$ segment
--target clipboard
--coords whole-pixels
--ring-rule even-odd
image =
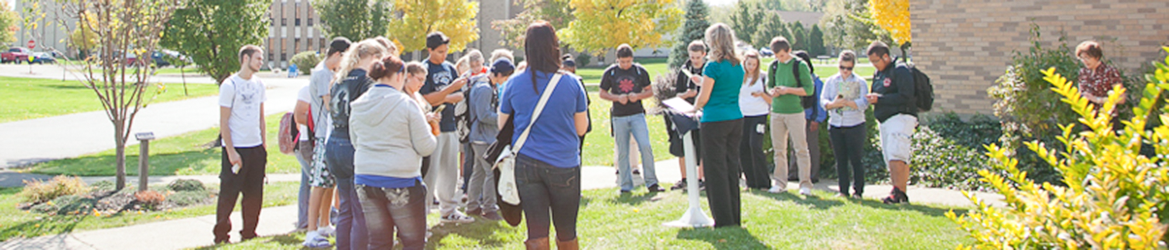
[[[663,99],[662,103],[671,109],[670,110],[676,113],[684,115],[688,117],[701,117],[701,112],[694,113],[694,106],[685,100],[678,97],[668,99],[664,100]]]

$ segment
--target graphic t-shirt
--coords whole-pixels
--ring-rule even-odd
[[[618,95],[625,94],[635,94],[650,90],[644,89],[651,84],[650,78],[647,71],[640,64],[635,64],[628,69],[621,69],[616,63],[604,71],[600,85],[600,89],[604,91],[608,91],[612,94]],[[626,116],[644,113],[644,108],[640,100],[623,104],[617,102],[613,102],[611,110],[611,116],[615,117]]]
[[[237,75],[233,75],[220,84],[219,106],[231,108],[231,113],[228,123],[234,147],[253,147],[263,145],[260,120],[260,108],[263,102],[266,101],[265,86],[259,78],[253,75],[250,80],[245,80]]]
[[[457,78],[457,70],[453,64],[444,61],[442,64],[433,64],[428,58],[423,60],[428,67],[428,74],[425,83],[418,92],[425,95],[445,89],[448,86]],[[447,107],[443,109],[440,125],[441,132],[452,132],[456,130],[455,117],[455,108],[453,104],[440,104]],[[461,90],[453,92],[454,93],[462,92]]]

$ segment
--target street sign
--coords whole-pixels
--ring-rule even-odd
[[[35,42],[34,40],[30,40],[27,42],[27,46],[30,50],[35,48]]]

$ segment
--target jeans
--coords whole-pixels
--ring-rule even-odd
[[[830,126],[829,131],[830,137],[835,155],[839,186],[839,192],[847,196],[850,185],[854,190],[854,194],[858,195],[863,194],[865,183],[865,169],[862,163],[862,158],[864,153],[863,149],[867,142],[866,125],[862,123],[858,125],[850,127],[842,127]],[[851,184],[849,179],[851,176]]]
[[[426,241],[426,206],[424,197],[427,193],[426,186],[418,181],[413,187],[403,188],[380,188],[361,185],[356,186],[358,190],[357,195],[360,199],[363,209],[368,212],[365,219],[369,230],[369,249],[393,249],[395,229],[404,249],[423,249]]]
[[[243,241],[257,236],[255,232],[262,206],[264,185],[267,157],[266,149],[261,146],[248,148],[236,148],[242,162],[238,173],[232,173],[232,165],[228,158],[226,149],[222,148],[220,183],[220,192],[217,202],[216,213],[217,221],[213,229],[215,243],[226,242],[230,239],[228,233],[231,229],[230,215],[234,209],[237,200],[242,193],[242,200],[241,211],[243,226],[240,232]]]
[[[486,160],[481,157],[475,157],[474,169],[470,171],[473,173],[469,182],[467,191],[468,195],[468,200],[466,206],[466,210],[480,209],[485,213],[499,210],[496,199],[497,194],[494,176],[491,171],[492,167]],[[473,151],[469,152],[470,155],[484,155],[490,145],[484,144],[472,144]]]
[[[308,141],[300,141],[297,149],[294,154],[301,165],[301,180],[298,193],[298,218],[296,224],[296,228],[307,228],[307,216],[310,194],[309,177],[309,173],[311,169],[312,153],[313,151]]]
[[[460,148],[462,155],[462,162],[461,166],[462,170],[462,175],[463,183],[461,189],[465,194],[469,194],[468,190],[468,186],[471,180],[473,174],[476,169],[477,162],[474,157],[472,153],[473,149],[472,143],[468,142],[469,143],[462,143],[462,146]]]
[[[706,189],[708,201],[716,227],[737,226],[741,224],[741,208],[739,182],[741,171],[741,163],[739,159],[743,125],[743,119],[700,123],[704,146],[704,171],[706,179]]]
[[[528,240],[545,238],[549,235],[550,225],[555,224],[556,236],[559,241],[568,241],[576,238],[576,225],[581,196],[581,167],[560,168],[521,154],[516,159],[515,167],[516,181],[528,231]]]
[[[780,188],[786,190],[788,175],[788,169],[786,165],[788,161],[787,153],[789,137],[794,148],[797,161],[800,184],[800,188],[812,188],[810,168],[811,162],[807,141],[806,126],[807,123],[804,117],[804,112],[792,114],[785,114],[771,113],[770,124],[771,122],[771,136],[776,166],[772,177]]]
[[[436,193],[440,204],[440,215],[445,216],[449,215],[457,211],[457,205],[459,204],[457,188],[459,161],[458,153],[461,146],[455,132],[443,132],[437,138],[437,146],[432,154],[429,169],[423,176],[424,181],[427,187],[426,204],[428,207],[432,204]]]
[[[365,217],[355,190],[353,176],[347,177],[337,177],[337,191],[340,202],[336,224],[336,245],[338,250],[355,249],[367,249],[368,241],[368,235],[365,222]],[[352,173],[354,153],[355,150],[349,139],[331,137],[326,144],[326,165],[335,170],[342,170],[346,173]],[[331,172],[335,175],[339,172]]]
[[[767,115],[751,116],[743,118],[742,134],[740,146],[740,158],[743,174],[746,178],[748,188],[763,189],[770,188],[771,184],[769,176],[769,167],[763,147],[765,123],[767,122]]]
[[[636,114],[627,116],[615,117],[612,118],[612,126],[614,130],[615,143],[618,153],[618,161],[619,181],[621,190],[626,191],[632,190],[633,186],[633,180],[629,161],[630,145],[629,141],[631,137],[636,140],[641,156],[643,168],[643,177],[647,187],[659,184],[656,178],[652,148],[649,138],[647,125],[644,114]]]

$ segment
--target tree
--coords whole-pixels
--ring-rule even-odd
[[[751,41],[755,45],[767,44],[766,42],[760,43],[757,41],[764,40],[756,37],[757,30],[761,26],[759,25],[771,20],[764,19],[771,19],[772,15],[762,10],[762,5],[756,2],[744,1],[740,1],[735,5],[735,9],[731,16],[732,28],[739,40],[746,41]],[[767,32],[773,32],[777,30],[764,31]],[[770,36],[765,40],[770,41]]]
[[[685,16],[686,21],[676,38],[676,43],[670,54],[669,61],[669,67],[679,67],[688,60],[688,46],[692,41],[704,39],[705,31],[710,25],[708,18],[708,7],[706,3],[701,0],[690,0],[687,4]]]
[[[51,8],[55,13],[56,22],[63,23],[67,19],[80,20],[89,14],[97,18],[96,22],[80,22],[81,26],[91,30],[97,34],[101,54],[91,60],[84,60],[81,83],[98,97],[108,118],[114,127],[114,138],[116,147],[116,186],[119,190],[125,187],[125,148],[136,114],[143,109],[152,100],[144,98],[150,85],[150,55],[156,48],[166,26],[157,24],[167,23],[180,5],[180,0],[52,0],[59,8]],[[24,0],[27,13],[31,14],[25,23],[33,26],[46,16],[40,8],[40,2],[35,0]],[[146,62],[132,65],[126,63],[130,53]],[[64,27],[67,32],[76,28]]]
[[[390,0],[312,0],[312,7],[319,14],[321,29],[326,37],[344,37],[354,41],[386,35],[388,21],[393,17],[391,4]]]
[[[807,50],[807,33],[804,28],[803,24],[799,21],[787,24],[790,36],[787,36],[787,38],[791,44],[792,50]]]
[[[887,34],[874,24],[871,17],[868,0],[830,0],[826,8],[825,15],[821,22],[827,44],[838,48],[859,50],[863,49],[873,41],[881,40],[884,41],[891,41]]]
[[[790,40],[793,39],[789,26],[784,22],[781,15],[775,12],[768,12],[758,27],[758,29],[755,34],[751,36],[753,40],[748,40],[753,44],[765,47],[769,46],[772,39],[781,36]]]
[[[199,1],[189,1],[186,6],[174,12],[174,18],[169,20],[161,46],[175,50],[186,56],[207,75],[213,78],[218,85],[240,68],[238,53],[241,46],[262,44],[263,39],[268,37],[269,19],[266,13],[271,2],[262,0],[203,0]]]
[[[7,44],[16,41],[15,33],[20,29],[17,24],[19,19],[17,13],[9,7],[7,1],[0,1],[0,44]]]
[[[500,45],[515,47],[523,47],[524,34],[528,25],[537,20],[543,20],[549,22],[553,27],[562,28],[567,27],[568,24],[576,18],[573,15],[574,10],[569,4],[569,0],[516,0],[517,5],[522,6],[524,11],[517,14],[515,18],[503,20],[497,20],[492,22],[492,28],[500,32],[503,38],[500,42]]]
[[[479,30],[475,21],[479,8],[478,2],[465,0],[394,0],[393,11],[401,15],[401,19],[393,19],[388,22],[388,36],[393,39],[402,46],[401,51],[408,52],[421,50],[425,48],[425,39],[428,34],[436,31],[440,31],[450,38],[449,51],[461,51],[465,49],[467,44],[478,39]]]
[[[616,47],[622,44],[628,44],[634,48],[655,47],[669,42],[660,38],[663,34],[676,31],[681,20],[682,11],[674,6],[674,0],[618,0],[606,1],[584,0],[570,0],[570,6],[576,10],[574,13],[576,20],[571,21],[567,29],[562,29],[558,31],[561,41],[580,49],[589,50],[599,53]]]
[[[89,27],[96,27],[97,17],[90,13],[85,15],[82,19],[78,19],[77,27],[69,36],[69,47],[76,49],[80,52],[79,54],[80,58],[86,58],[88,54],[98,46],[99,38],[96,32]],[[84,24],[80,23],[82,22],[87,22]]]
[[[808,50],[813,56],[824,55],[828,55],[824,44],[823,33],[819,25],[817,24],[812,26],[812,28],[807,37],[808,41]]]
[[[896,43],[901,44],[909,44],[911,41],[911,30],[909,5],[908,0],[870,0],[870,6],[873,20],[875,21],[876,25],[889,32]]]

